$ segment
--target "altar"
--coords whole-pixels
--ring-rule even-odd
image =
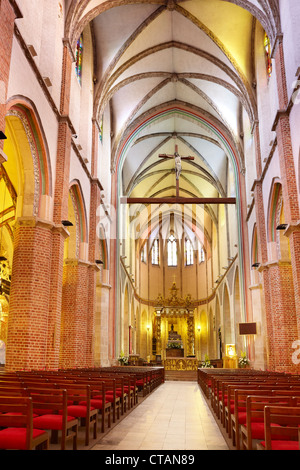
[[[195,370],[191,363],[186,361],[194,358],[195,350],[195,332],[194,313],[195,307],[189,294],[184,298],[178,297],[178,289],[174,280],[170,292],[170,296],[164,299],[160,293],[157,299],[155,307],[155,312],[153,324],[153,337],[155,340],[155,348],[152,348],[152,355],[159,355],[166,366],[170,370]],[[168,361],[180,360],[184,362],[174,364]]]
[[[166,348],[166,357],[169,358],[180,358],[184,357],[184,349],[180,349],[176,348],[177,349],[172,349],[168,348],[167,350]]]
[[[166,371],[197,371],[198,367],[198,360],[195,358],[176,358],[172,357],[174,358],[168,358],[163,361],[163,365]]]

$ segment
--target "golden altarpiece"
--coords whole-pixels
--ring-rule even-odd
[[[153,353],[155,352],[156,358],[161,360],[166,370],[197,370],[198,362],[195,356],[195,330],[194,313],[195,307],[189,294],[184,298],[178,297],[178,289],[174,281],[170,291],[170,296],[164,299],[160,293],[155,303],[155,313],[153,335],[153,342],[155,346]]]

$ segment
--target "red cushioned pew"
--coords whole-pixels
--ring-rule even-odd
[[[241,434],[241,450],[252,450],[257,447],[254,441],[263,440],[265,435],[264,416],[264,410],[266,406],[279,405],[287,407],[294,407],[297,405],[298,401],[297,397],[292,397],[274,396],[270,397],[248,396],[246,399],[246,422],[240,426]],[[277,434],[277,439],[280,440],[283,434]],[[273,426],[279,427],[278,423]],[[261,422],[258,418],[262,418]]]
[[[300,440],[299,428],[300,424],[300,407],[270,406],[266,406],[264,409],[264,429],[265,431],[264,440],[257,444],[257,450],[300,450],[299,442]]]
[[[47,432],[35,427],[33,421],[33,405],[31,397],[8,397],[0,396],[0,449],[7,450],[31,450],[35,449],[40,450],[49,450],[49,435]]]
[[[33,418],[33,424],[36,429],[46,430],[51,432],[51,443],[58,443],[59,432],[61,436],[61,450],[66,450],[66,443],[68,440],[72,440],[73,450],[77,450],[77,443],[79,422],[77,418],[69,415],[68,412],[68,398],[66,390],[58,389],[33,389],[28,390],[32,399],[34,412],[39,415]]]

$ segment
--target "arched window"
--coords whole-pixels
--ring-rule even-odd
[[[153,243],[151,254],[152,258],[152,265],[159,265],[159,240],[157,239],[155,239]]]
[[[83,36],[81,33],[81,35],[77,42],[76,53],[76,61],[75,65],[76,75],[81,86],[82,78],[82,68],[83,48]]]
[[[266,61],[267,74],[270,79],[272,72],[271,49],[271,47],[269,38],[265,32],[264,41],[264,45]]]
[[[190,266],[193,265],[194,256],[194,252],[192,244],[190,240],[189,239],[185,239],[185,254],[186,266]]]
[[[147,243],[144,243],[144,244],[141,250],[141,261],[145,263],[147,262]]]
[[[167,247],[168,257],[168,266],[177,266],[177,242],[173,234],[169,238]]]
[[[200,246],[199,251],[199,263],[201,263],[205,261],[205,252],[203,246]]]

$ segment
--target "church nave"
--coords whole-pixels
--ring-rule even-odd
[[[148,396],[94,446],[91,450],[107,450],[111,451],[134,450],[228,450],[228,446],[196,381],[166,381]]]

